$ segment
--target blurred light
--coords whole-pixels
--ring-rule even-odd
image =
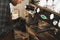
[[[37,4],[43,7],[47,6],[46,5],[46,0],[40,0],[39,4]]]
[[[51,14],[50,17],[51,21],[54,17],[54,14]]]
[[[42,19],[46,19],[48,18],[44,15],[40,15]]]
[[[58,14],[60,11],[60,0],[53,0],[55,1],[51,0],[47,0],[49,1],[44,0],[40,0],[40,2],[38,4],[39,6],[46,7],[52,10],[53,11],[57,12]]]
[[[56,20],[54,20],[53,23],[53,25],[57,25],[58,21]]]
[[[60,10],[60,3],[56,3],[58,4],[55,4],[54,10],[57,12],[59,12]]]
[[[40,8],[38,8],[37,11],[38,14],[40,12]]]
[[[52,0],[48,0],[47,3],[48,6],[52,6],[53,2]]]
[[[25,10],[27,7],[28,6],[25,6]]]
[[[59,19],[58,27],[60,27],[60,21]]]

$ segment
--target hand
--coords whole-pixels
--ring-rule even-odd
[[[36,40],[40,40],[36,37],[35,38]]]
[[[20,3],[22,3],[23,0],[13,0],[12,4],[15,6]]]

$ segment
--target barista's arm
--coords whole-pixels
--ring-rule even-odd
[[[31,3],[29,3],[29,5],[34,7],[36,10],[37,6]]]
[[[26,27],[28,33],[33,37],[35,37],[36,40],[39,40],[36,36],[34,32],[32,31],[30,27]]]

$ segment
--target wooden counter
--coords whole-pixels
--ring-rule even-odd
[[[0,36],[0,40],[14,40],[14,31],[12,29],[12,31],[8,33],[3,36]]]

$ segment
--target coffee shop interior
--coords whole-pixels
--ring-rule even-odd
[[[12,25],[14,26],[10,27],[9,26],[10,32],[5,33],[4,31],[1,33],[0,34],[1,35],[0,38],[1,36],[0,40],[3,40],[1,39],[6,40],[60,40],[60,0],[22,0],[22,1],[19,5],[18,3],[15,7],[11,2],[10,5],[10,10],[12,21]],[[13,30],[12,31],[12,29],[13,29]]]

